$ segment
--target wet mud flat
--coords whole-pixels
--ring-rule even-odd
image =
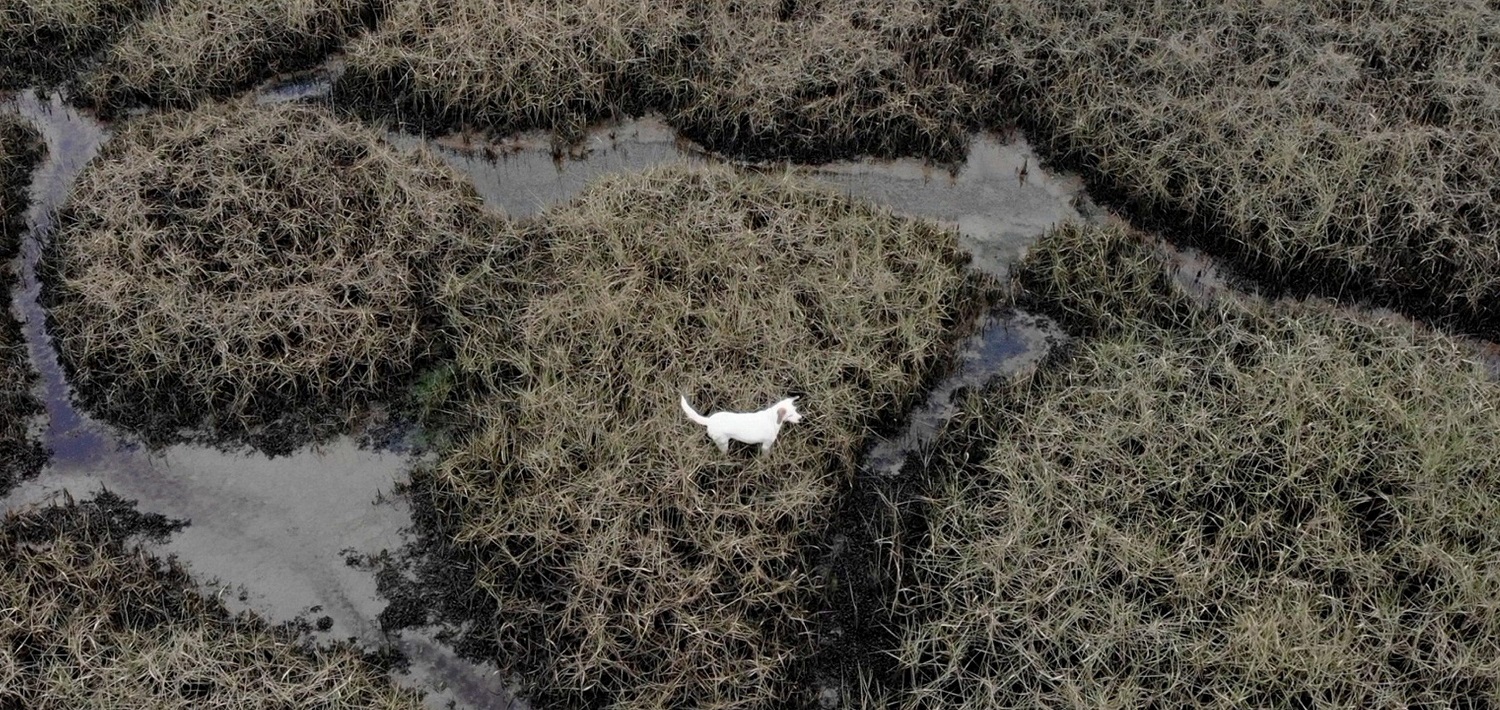
[[[400,494],[409,468],[420,463],[398,442],[394,450],[368,450],[348,436],[275,458],[184,443],[148,452],[129,436],[72,408],[67,381],[50,344],[39,307],[36,267],[54,212],[75,176],[109,136],[105,128],[53,98],[22,94],[5,104],[45,132],[50,156],[33,177],[30,236],[20,266],[25,277],[13,303],[25,317],[27,342],[41,377],[47,410],[45,442],[56,454],[46,470],[5,499],[8,510],[53,500],[65,490],[80,498],[87,491],[107,489],[139,502],[140,509],[192,522],[156,550],[179,557],[191,572],[232,605],[276,620],[301,619],[316,639],[354,638],[371,647],[392,642],[411,661],[409,681],[432,693],[429,701],[451,700],[480,708],[509,697],[495,673],[462,661],[427,635],[408,628],[427,616],[403,611],[391,568],[373,571],[402,547],[412,511]],[[928,216],[961,226],[967,240],[996,254],[1019,253],[1033,228],[1075,213],[1067,181],[1053,182],[1033,168],[1030,181],[1017,180],[1012,163],[1029,161],[1023,146],[979,139],[991,155],[954,173],[927,170],[914,160],[864,166],[840,165],[807,172],[857,195],[902,194],[917,215],[926,195],[934,208]],[[592,177],[617,170],[638,170],[660,161],[712,160],[648,119],[594,131],[577,156],[557,162],[549,146],[524,138],[494,156],[455,137],[433,143],[432,150],[470,174],[490,208],[523,215],[572,197]],[[970,378],[1010,356],[1032,337],[1011,335],[981,336],[969,345]],[[1020,194],[994,204],[986,186],[985,164],[1009,171]],[[419,553],[396,552],[412,566]],[[993,334],[1017,328],[1012,324],[985,329]],[[486,655],[472,645],[463,649],[482,659]],[[473,599],[453,588],[453,599]],[[998,273],[999,256],[989,266]]]

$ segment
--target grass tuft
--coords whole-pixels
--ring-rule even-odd
[[[653,110],[709,148],[752,158],[826,159],[864,153],[887,155],[919,153],[957,160],[966,148],[965,120],[972,112],[944,54],[933,51],[936,11],[914,0],[884,0],[878,3],[754,1],[695,5],[617,0],[559,3],[531,0],[435,4],[399,0],[375,31],[349,44],[346,70],[335,90],[349,103],[426,132],[475,126],[501,133],[533,128],[552,129],[568,142],[580,137],[587,122]]]
[[[1484,706],[1500,694],[1500,619],[1493,606],[1500,584],[1491,567],[1500,551],[1500,458],[1500,389],[1465,346],[1406,321],[1376,320],[1316,302],[1251,303],[1230,299],[1182,306],[1190,317],[1162,320],[1160,303],[1186,304],[1150,247],[1120,228],[1063,227],[1045,237],[1017,273],[1039,302],[1085,327],[1071,357],[1050,364],[1026,382],[1000,384],[966,397],[925,470],[931,484],[927,533],[908,551],[907,588],[896,609],[907,621],[898,656],[908,686],[897,695],[907,708],[1194,706],[1243,707]]]
[[[32,391],[38,376],[31,365],[21,326],[11,315],[11,291],[17,281],[12,265],[26,228],[25,211],[28,201],[26,194],[30,171],[42,158],[43,145],[40,136],[27,125],[7,115],[0,115],[0,305],[5,306],[0,312],[0,496],[4,495],[17,480],[40,470],[48,455],[40,442],[29,436],[30,419],[44,410]]]
[[[420,708],[418,695],[392,685],[388,677],[347,644],[307,649],[285,631],[271,628],[251,615],[232,616],[216,598],[205,597],[184,570],[173,561],[164,564],[125,542],[133,532],[159,536],[173,529],[164,519],[135,512],[131,505],[106,492],[92,501],[8,514],[0,527],[0,563],[7,571],[0,579],[0,594],[6,613],[0,616],[0,706],[44,709],[89,707],[150,710],[199,707]]]
[[[487,223],[473,189],[433,156],[400,151],[370,129],[342,122],[321,109],[289,106],[259,107],[234,102],[128,122],[78,180],[50,248],[46,294],[59,353],[85,402],[104,416],[147,433],[202,424],[226,434],[251,431],[296,407],[351,407],[394,386],[439,347],[435,296],[440,262]]]
[[[126,30],[104,55],[99,64],[81,78],[81,96],[106,115],[115,115],[125,108],[140,104],[186,107],[214,97],[223,97],[277,74],[314,67],[343,45],[346,39],[373,24],[384,3],[380,0],[279,0],[275,2],[242,3],[229,0],[175,0]]]
[[[760,707],[790,698],[787,666],[808,644],[809,615],[819,592],[810,575],[809,557],[873,427],[887,427],[913,402],[996,291],[992,283],[967,269],[952,232],[806,186],[790,176],[740,174],[730,169],[675,166],[600,180],[573,202],[518,226],[516,235],[456,275],[445,290],[460,372],[489,393],[467,404],[473,427],[433,472],[439,502],[460,520],[456,541],[473,554],[477,583],[497,601],[498,655],[545,701],[588,707]],[[787,427],[767,458],[737,447],[725,457],[677,407],[680,392],[702,411],[759,409],[788,394],[799,394],[805,421]]]
[[[1238,260],[1246,270],[1276,289],[1337,296],[1366,296],[1494,338],[1500,337],[1500,171],[1500,11],[1493,3],[1438,0],[1404,3],[1322,1],[1298,3],[1172,1],[1146,4],[1108,0],[1068,3],[963,0],[965,67],[975,84],[1005,97],[1000,123],[1021,119],[1047,151],[1085,169],[1097,193],[1113,196],[1168,225],[1191,224],[1183,235]]]
[[[155,4],[155,0],[0,0],[0,89],[24,87],[38,80],[56,82],[63,80],[79,63],[98,52],[100,47],[149,7]]]

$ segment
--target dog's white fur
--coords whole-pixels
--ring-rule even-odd
[[[684,395],[680,400],[681,407],[690,419],[707,428],[707,434],[718,446],[721,452],[727,453],[730,439],[752,444],[759,444],[763,455],[769,452],[778,435],[782,424],[788,422],[795,423],[801,421],[801,416],[795,407],[796,397],[786,398],[760,411],[744,413],[721,411],[705,417],[693,409]]]

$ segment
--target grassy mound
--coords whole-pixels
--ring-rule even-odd
[[[385,18],[374,31],[350,43],[347,49],[347,67],[336,88],[338,94],[379,114],[396,108],[396,118],[410,127],[438,130],[471,123],[504,133],[533,128],[553,128],[570,137],[578,136],[587,122],[619,112],[637,112],[651,104],[648,76],[658,67],[678,65],[687,51],[679,38],[688,20],[686,11],[674,6],[610,0],[565,3],[528,1],[429,3],[418,0],[393,0]]]
[[[911,555],[900,610],[908,622],[898,656],[913,687],[901,696],[904,707],[1255,707],[1486,706],[1500,698],[1500,620],[1493,603],[1500,589],[1492,564],[1500,552],[1500,390],[1470,353],[1451,339],[1402,323],[1371,320],[1316,303],[1190,303],[1160,276],[1166,264],[1133,234],[1117,229],[1064,227],[1047,236],[1016,273],[1037,306],[1063,317],[1086,336],[1068,357],[1040,370],[1030,381],[969,396],[932,458],[929,530]]]
[[[1464,328],[1500,338],[1500,177],[1500,7],[1451,0],[1393,3],[1319,1],[1292,5],[1252,2],[1197,3],[1186,0],[1147,4],[1101,0],[1068,4],[974,0],[961,3],[971,36],[963,40],[975,84],[997,92],[1014,111],[1000,120],[1022,116],[1052,152],[1081,162],[1098,187],[1174,224],[1190,218],[1209,238],[1206,245],[1233,255],[1271,286],[1331,294],[1364,293],[1421,315],[1454,319]]]
[[[504,133],[524,128],[552,128],[568,139],[579,137],[585,123],[605,117],[654,110],[708,147],[753,157],[825,158],[857,153],[961,155],[966,137],[956,121],[967,115],[967,98],[948,76],[948,64],[929,52],[935,32],[934,12],[918,1],[888,0],[879,3],[754,1],[693,6],[614,0],[562,3],[527,0],[435,4],[399,0],[377,30],[349,44],[347,70],[336,89],[341,97],[376,114],[391,113],[404,124],[429,130],[474,125]]]
[[[160,535],[172,526],[135,512],[128,504],[104,492],[96,500],[7,516],[0,528],[0,558],[7,574],[0,576],[0,595],[7,613],[0,615],[0,706],[35,708],[90,708],[149,709],[219,707],[376,708],[421,708],[420,697],[392,685],[383,673],[346,645],[316,650],[303,649],[291,637],[248,615],[231,616],[216,598],[205,597],[183,569],[127,547],[124,535],[137,531]]]
[[[705,146],[752,158],[791,158],[814,162],[856,155],[922,155],[944,160],[962,160],[967,147],[973,100],[966,86],[962,85],[940,32],[940,12],[934,3],[919,0],[839,1],[752,0],[733,3],[711,3],[701,20],[702,45],[692,54],[684,75],[658,76],[664,86],[686,86],[681,102],[664,109],[671,123]]]
[[[98,52],[103,43],[116,34],[149,4],[149,0],[0,0],[0,88],[19,88],[38,80],[61,81],[76,62]]]
[[[457,369],[491,391],[470,410],[476,425],[433,472],[442,504],[460,521],[457,541],[473,553],[476,582],[498,601],[499,660],[520,671],[540,698],[585,707],[763,707],[792,693],[784,676],[790,659],[804,648],[814,588],[806,558],[871,429],[903,413],[989,298],[989,283],[966,268],[952,233],[780,177],[676,166],[597,182],[574,202],[518,227],[518,233],[451,281],[445,295],[457,343]],[[737,447],[724,456],[677,407],[680,392],[702,411],[759,409],[788,394],[800,394],[804,421],[788,426],[768,457]]]
[[[31,169],[41,157],[42,145],[39,136],[31,128],[9,116],[0,115],[0,307],[0,392],[0,496],[4,495],[18,478],[37,472],[46,460],[46,452],[40,443],[27,437],[31,417],[42,412],[42,405],[31,392],[37,376],[31,365],[20,324],[11,317],[11,290],[17,280],[10,263],[19,251],[21,235],[25,232],[26,187]]]
[[[230,0],[175,0],[127,30],[105,55],[99,65],[82,78],[81,95],[107,115],[136,104],[188,106],[208,97],[221,97],[279,73],[313,67],[342,45],[347,38],[373,24],[382,0],[280,0],[276,2],[243,3]]]
[[[59,352],[86,404],[113,420],[151,434],[162,426],[193,426],[203,423],[227,433],[247,431],[292,408],[315,404],[341,408],[388,389],[435,349],[437,266],[450,248],[468,238],[483,223],[478,195],[434,157],[402,153],[371,130],[339,121],[321,109],[222,104],[190,112],[147,117],[127,124],[83,173],[62,213],[48,259],[47,298]]]

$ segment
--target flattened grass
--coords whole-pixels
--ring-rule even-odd
[[[884,0],[878,3],[832,2],[651,3],[633,0],[458,2],[441,5],[405,0],[395,2],[377,30],[349,44],[346,70],[335,90],[348,102],[429,131],[472,125],[502,133],[531,128],[553,129],[569,140],[579,137],[588,121],[655,110],[707,147],[749,157],[813,160],[864,153],[888,155],[918,152],[956,159],[962,155],[967,135],[958,121],[968,116],[968,98],[951,76],[950,64],[931,52],[936,12],[928,4],[907,0]]]
[[[1081,163],[1096,186],[1171,224],[1189,218],[1207,246],[1229,254],[1272,287],[1330,295],[1367,294],[1416,314],[1446,320],[1495,340],[1500,334],[1500,131],[1500,9],[1491,3],[1439,0],[1403,3],[1318,1],[1306,3],[1220,2],[999,2],[961,1],[972,34],[962,42],[973,81],[1007,98],[1002,122],[1021,117],[1050,152]]]
[[[788,662],[811,642],[804,636],[818,591],[810,578],[810,554],[872,428],[902,414],[993,294],[991,283],[966,268],[953,233],[801,184],[795,178],[673,166],[638,175],[606,177],[573,202],[520,225],[516,234],[454,278],[445,292],[460,370],[491,392],[469,407],[474,427],[433,472],[440,504],[460,520],[457,542],[472,553],[478,583],[497,601],[498,660],[520,673],[540,700],[585,707],[762,707],[791,697]],[[788,394],[799,394],[804,421],[786,427],[769,457],[737,447],[724,456],[677,407],[680,392],[702,411],[759,409]]]
[[[282,72],[305,69],[316,65],[341,46],[347,38],[373,24],[383,0],[282,0],[248,3],[231,0],[174,0],[126,30],[104,55],[100,63],[81,78],[81,95],[108,116],[136,104],[188,107],[210,97],[222,97]]]
[[[40,138],[33,129],[10,116],[0,115],[0,495],[4,495],[17,480],[40,470],[47,455],[41,443],[28,436],[31,417],[42,412],[42,406],[32,392],[37,376],[31,365],[20,324],[11,315],[11,290],[18,280],[10,263],[18,253],[22,236],[26,228],[25,211],[28,201],[26,193],[30,171],[41,158],[43,149]]]
[[[176,708],[421,708],[419,695],[394,686],[386,675],[345,644],[315,651],[301,647],[288,633],[270,628],[250,614],[231,616],[218,599],[204,596],[186,572],[173,561],[165,564],[128,544],[125,535],[138,530],[159,535],[171,526],[135,512],[128,504],[104,492],[96,500],[7,515],[0,527],[0,608],[0,706],[34,708],[107,708],[153,710]]]
[[[0,88],[19,88],[38,80],[61,81],[78,61],[96,53],[106,41],[117,33],[150,4],[153,0],[0,0]]]
[[[204,424],[227,435],[250,430],[299,407],[352,407],[391,388],[438,347],[435,295],[439,265],[452,248],[470,238],[485,220],[472,187],[434,157],[400,151],[371,129],[340,121],[322,109],[229,103],[128,122],[80,177],[60,218],[48,260],[46,297],[59,353],[85,403],[112,421],[151,432]]]
[[[1021,383],[999,385],[967,397],[932,458],[928,532],[908,558],[906,593],[897,610],[908,622],[898,656],[910,685],[896,703],[908,708],[1073,707],[1258,707],[1484,706],[1500,696],[1500,580],[1494,565],[1500,544],[1500,388],[1458,342],[1405,322],[1379,321],[1317,303],[1189,302],[1160,276],[1167,263],[1135,234],[1116,228],[1066,226],[1046,236],[1015,274],[1036,306],[1066,318],[1084,338],[1071,353]]]

